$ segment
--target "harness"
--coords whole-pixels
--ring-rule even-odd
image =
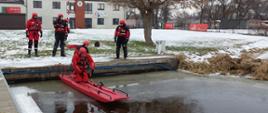
[[[126,36],[127,30],[123,27],[119,27],[119,36]]]
[[[79,62],[77,63],[80,68],[80,69],[85,70],[83,69],[88,69],[89,68],[89,64],[87,59],[85,58],[87,57],[80,57]]]
[[[40,31],[40,27],[38,26],[40,26],[38,22],[36,21],[32,21],[30,24],[29,31]]]
[[[65,27],[67,27],[63,24],[65,24],[64,21],[60,20],[57,20],[55,26],[56,26],[55,31],[60,32],[65,32]]]

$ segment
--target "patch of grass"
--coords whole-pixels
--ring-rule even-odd
[[[91,54],[111,54],[115,52],[115,49],[104,49],[93,47],[94,48],[90,48],[89,50]]]
[[[146,54],[155,54],[155,47],[151,45],[146,44],[145,42],[139,41],[129,41],[128,44],[128,49],[129,53]],[[115,53],[116,46],[114,42],[112,41],[99,41],[100,43],[100,48],[92,47],[92,45],[90,49],[91,53],[96,54],[111,54]],[[106,46],[110,47],[109,49],[101,48],[103,47]],[[96,41],[97,40],[92,40],[92,44],[94,44]]]
[[[206,54],[210,52],[215,52],[219,50],[216,48],[202,47],[204,48],[192,47],[181,47],[169,46],[165,49],[172,51],[186,51],[191,53],[196,54],[201,56]]]
[[[0,42],[1,45],[0,46],[1,47],[0,52],[0,58],[3,59],[9,59],[24,58],[28,58],[27,53],[27,41],[21,41],[15,40],[17,41]],[[133,40],[129,41],[128,46],[129,53],[131,56],[142,55],[151,55],[155,54],[155,47],[151,45],[146,44],[145,42],[139,41],[131,41]],[[91,54],[106,54],[110,55],[111,54],[115,54],[116,45],[115,44],[113,41],[102,41],[104,40],[99,41],[100,43],[100,48],[94,47],[94,43],[98,40],[91,40],[91,42],[89,48]],[[52,55],[52,51],[54,43],[54,40],[50,40],[52,41],[44,41],[40,42],[39,47],[39,53],[38,51],[39,56],[43,57]],[[68,55],[72,55],[74,50],[65,48],[66,54]],[[61,54],[60,53],[60,48],[58,48],[57,55]],[[34,56],[34,48],[32,51],[32,56]],[[68,41],[66,43],[68,46]]]

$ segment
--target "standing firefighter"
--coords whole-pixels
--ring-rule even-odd
[[[76,82],[88,82],[88,79],[92,76],[92,72],[93,73],[95,68],[95,64],[92,58],[88,53],[86,49],[83,47],[82,47],[78,50],[76,49],[74,53],[72,61],[73,73],[74,76],[73,77]]]
[[[42,24],[40,20],[39,21],[37,13],[33,13],[32,16],[32,18],[31,19],[27,21],[26,26],[26,35],[29,41],[28,42],[28,56],[31,57],[31,53],[33,42],[34,44],[35,56],[38,56],[38,45],[39,37],[42,37],[42,26],[41,26]]]
[[[125,20],[120,20],[119,25],[116,29],[115,32],[114,40],[116,44],[116,59],[119,59],[120,55],[120,50],[121,46],[123,47],[124,55],[125,60],[128,56],[127,45],[130,35],[130,32]]]
[[[53,58],[56,54],[58,46],[60,45],[61,52],[61,56],[64,57],[66,56],[65,53],[64,49],[65,43],[64,44],[67,34],[68,36],[68,27],[67,22],[63,19],[63,15],[61,14],[59,14],[57,19],[53,22],[55,30],[55,40],[54,47],[52,53]]]

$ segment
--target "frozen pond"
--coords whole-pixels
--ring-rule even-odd
[[[109,87],[115,87],[129,93],[129,100],[115,103],[105,104],[99,103],[67,86],[60,81],[49,81],[26,83],[12,85],[11,91],[13,92],[14,96],[25,94],[26,96],[31,97],[43,113],[267,113],[268,109],[268,82],[257,81],[234,78],[217,77],[209,78],[197,77],[190,74],[179,72],[156,72],[152,73],[141,74],[94,78],[93,80],[97,82],[101,81]]]

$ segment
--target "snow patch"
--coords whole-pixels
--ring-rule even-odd
[[[69,57],[36,57],[25,59],[17,59],[13,60],[3,59],[0,60],[0,68],[7,67],[31,67],[42,66],[46,66],[60,64],[67,65],[71,64],[72,57],[71,56]],[[113,59],[109,57],[97,57],[93,56],[94,61],[97,62],[105,62],[110,61]]]
[[[262,59],[268,59],[268,52],[266,52],[262,54],[257,57],[257,58]]]
[[[16,104],[21,113],[42,113],[42,112],[38,106],[32,98],[32,97],[27,94],[37,92],[36,90],[25,87],[13,87],[12,89],[11,87],[11,91],[13,95],[13,97],[16,102]]]
[[[154,42],[162,40],[166,41],[166,46],[187,47],[193,47],[202,48],[206,47],[219,49],[218,53],[226,53],[234,57],[239,57],[241,51],[245,50],[249,50],[255,48],[268,48],[268,41],[267,37],[261,36],[253,36],[238,34],[213,32],[200,32],[181,30],[172,30],[152,29],[152,39]],[[49,57],[27,58],[16,58],[15,54],[22,54],[22,55],[27,53],[27,41],[24,30],[0,30],[0,41],[4,46],[0,48],[0,57],[3,57],[0,60],[0,67],[23,67],[42,66],[60,64],[71,64],[71,56],[63,58],[61,57]],[[85,40],[98,40],[113,41],[114,29],[75,29],[70,32],[67,43],[71,43],[80,44]],[[44,30],[44,37],[40,41],[40,51],[47,50],[51,50],[54,42],[54,35],[52,30]],[[187,52],[180,52],[185,53],[188,58],[196,62],[200,62],[205,61],[216,54],[213,52],[200,56]],[[130,40],[144,41],[144,33],[143,29],[130,29],[131,33]],[[107,61],[111,60],[111,58],[95,56],[94,60],[98,62],[101,61]],[[109,46],[105,46],[100,49],[111,49]],[[261,58],[268,58],[264,54]],[[14,58],[10,58],[11,55]],[[244,31],[238,31],[241,32],[246,32]]]

